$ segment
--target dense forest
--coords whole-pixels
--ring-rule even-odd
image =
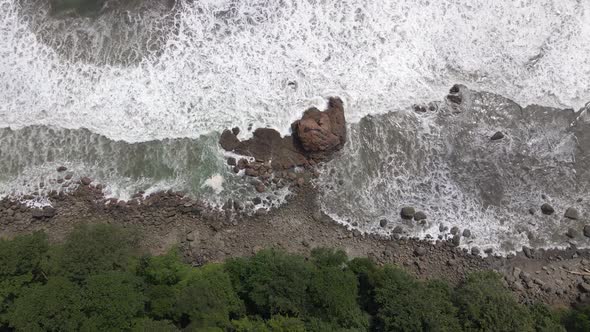
[[[43,232],[0,241],[0,330],[35,331],[257,331],[519,331],[590,331],[590,307],[582,307],[570,310],[553,311],[540,304],[526,306],[519,304],[497,274],[490,272],[470,275],[464,283],[454,288],[441,281],[419,281],[396,266],[377,266],[366,258],[349,259],[344,252],[330,249],[315,249],[309,258],[274,250],[262,250],[252,257],[231,259],[222,264],[208,264],[196,268],[184,262],[176,249],[163,256],[149,256],[140,252],[138,232],[108,225],[78,226],[62,244],[51,245]]]

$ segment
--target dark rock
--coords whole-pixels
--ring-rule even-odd
[[[490,137],[490,140],[495,141],[495,140],[499,140],[505,137],[503,133],[499,131],[497,132]]]
[[[542,213],[546,215],[550,215],[554,213],[555,211],[553,207],[547,203],[544,203],[541,207],[541,209]]]
[[[579,219],[579,215],[578,211],[574,208],[573,207],[569,207],[566,211],[564,215],[567,218],[575,220]]]
[[[589,284],[585,282],[581,282],[578,286],[581,291],[585,293],[589,293],[590,291],[590,284]]]
[[[239,159],[237,163],[237,167],[240,169],[244,169],[248,167],[249,163],[247,159],[241,158],[243,159]]]
[[[262,203],[262,199],[260,197],[256,197],[252,200],[255,205],[258,205]]]
[[[253,168],[247,168],[245,171],[245,175],[253,177],[255,177],[259,176],[259,175],[258,171]]]
[[[239,139],[236,136],[236,135],[229,130],[224,130],[221,135],[220,138],[219,143],[224,150],[229,151],[233,151],[240,143]]]
[[[400,214],[403,219],[411,219],[414,217],[415,213],[415,209],[412,207],[403,207],[401,210]]]
[[[232,127],[232,132],[234,136],[238,136],[239,132],[240,134],[240,129],[238,127],[234,127],[233,129]]]
[[[522,250],[523,252],[527,258],[532,259],[534,258],[534,249],[524,246],[523,245]]]
[[[584,236],[589,237],[590,237],[590,225],[586,225],[585,227],[584,225],[583,232]]]
[[[57,166],[57,172],[63,172],[67,170],[67,167],[63,166],[59,166],[58,168]]]
[[[44,217],[43,210],[41,209],[34,209],[30,212],[32,212],[32,217],[35,219],[42,219]]]
[[[566,236],[572,239],[577,237],[578,236],[578,232],[574,229],[572,228],[568,228],[567,233],[566,231]]]
[[[414,105],[413,108],[415,112],[419,113],[423,113],[427,112],[427,108],[425,106],[419,105]]]
[[[535,211],[536,212],[534,208],[531,208],[528,210],[530,215],[535,215]]]
[[[417,256],[423,256],[427,254],[427,250],[425,248],[421,247],[417,247],[416,249],[415,247],[414,254]]]
[[[450,102],[454,103],[459,104],[462,102],[462,97],[460,95],[454,94],[449,94],[448,96],[447,94],[447,98]]]
[[[87,186],[91,184],[93,180],[88,177],[83,177],[80,179],[80,183],[83,185]]]
[[[403,227],[399,226],[396,226],[393,230],[392,232],[395,234],[401,234],[403,231]]]
[[[48,206],[47,206],[43,208],[42,213],[43,211],[43,216],[47,218],[53,218],[57,213],[57,212],[56,208]]]
[[[455,246],[459,246],[461,241],[461,236],[458,234],[457,234],[453,236],[452,240],[452,244]]]
[[[417,211],[414,215],[414,219],[415,221],[419,221],[427,219],[427,217],[425,213],[421,211]]]
[[[462,234],[463,236],[464,237],[469,238],[471,235],[471,231],[469,229],[465,229]]]
[[[493,248],[486,248],[484,251],[484,253],[488,254],[492,254],[493,252]]]
[[[264,193],[266,190],[266,188],[263,183],[257,183],[255,186],[256,191],[260,193]]]
[[[227,164],[230,166],[236,166],[237,164],[236,158],[232,157],[229,157],[227,160]]]
[[[471,254],[474,255],[479,255],[480,253],[480,249],[477,247],[472,247],[471,250]]]
[[[451,228],[450,233],[453,235],[457,235],[459,232],[459,228],[456,226],[455,226]]]
[[[387,220],[385,219],[381,219],[380,222],[380,227],[385,228],[387,225]]]
[[[439,226],[439,230],[440,232],[444,232],[448,230],[448,227],[443,225],[444,224],[440,224]]]
[[[358,230],[354,229],[352,233],[353,237],[361,237],[362,235],[362,233]]]

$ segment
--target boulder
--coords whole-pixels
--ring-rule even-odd
[[[459,232],[459,228],[456,226],[455,226],[451,228],[450,233],[453,235],[457,235]]]
[[[233,151],[240,143],[239,139],[236,136],[232,131],[228,130],[224,130],[220,138],[219,142],[222,148],[228,151]]]
[[[416,249],[415,247],[414,254],[417,256],[423,256],[427,254],[427,250],[425,248],[421,247],[417,247]]]
[[[315,108],[311,108],[305,111],[301,119],[293,123],[291,127],[294,135],[300,144],[304,151],[314,153],[329,153],[339,149],[344,145],[346,137],[346,129],[343,102],[338,98],[330,98],[327,111],[322,112]]]
[[[229,157],[227,160],[227,164],[230,166],[236,166],[237,164],[236,158],[232,157]]]
[[[575,229],[571,228],[568,228],[567,233],[566,231],[566,236],[572,239],[576,238],[578,234],[578,233]]]
[[[461,241],[461,236],[458,234],[457,234],[453,236],[452,240],[452,244],[455,246],[459,246]]]
[[[548,203],[544,203],[541,207],[541,209],[542,213],[546,215],[550,215],[554,213],[555,211],[553,207],[549,204]]]
[[[67,170],[67,167],[63,166],[60,166],[56,168],[57,172],[63,172]]]
[[[583,232],[584,236],[589,237],[590,237],[590,225],[586,225],[585,227],[584,225]]]
[[[401,234],[403,232],[403,228],[400,226],[396,226],[393,230],[392,232],[395,234]]]
[[[419,221],[427,219],[427,217],[425,213],[421,211],[417,211],[414,215],[414,219],[415,221]]]
[[[575,220],[579,219],[579,214],[577,210],[578,209],[572,208],[574,207],[569,207],[566,211],[564,215],[567,218]]]
[[[88,177],[83,177],[80,179],[80,183],[85,186],[87,186],[91,184],[93,180]]]
[[[387,220],[385,219],[381,219],[380,222],[380,227],[385,228],[387,225]]]
[[[471,250],[471,254],[475,256],[479,255],[480,253],[480,249],[477,247],[472,247]]]
[[[402,219],[408,219],[408,220],[413,218],[415,214],[415,209],[412,207],[403,207],[401,210],[400,214]]]
[[[471,231],[469,229],[465,229],[462,234],[463,236],[464,237],[469,238],[471,235]]]
[[[499,140],[505,137],[503,133],[499,131],[495,133],[490,137],[490,140],[495,141],[495,140]]]

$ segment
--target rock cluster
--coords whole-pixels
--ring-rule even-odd
[[[237,160],[233,157],[228,158],[228,165],[233,166],[234,172],[238,173],[243,169],[245,175],[258,178],[258,182],[252,183],[258,192],[264,192],[266,187],[272,184],[283,185],[288,182],[300,186],[305,183],[307,175],[302,175],[292,172],[294,168],[299,167],[309,170],[314,174],[313,167],[319,162],[328,160],[334,152],[342,148],[346,140],[346,126],[343,103],[338,97],[329,98],[328,108],[322,112],[315,108],[306,110],[301,119],[296,121],[291,125],[292,135],[282,137],[278,131],[268,128],[258,128],[253,133],[253,137],[242,141],[238,140],[239,129],[225,130],[221,135],[219,143],[223,149],[253,159],[251,162],[244,158]]]

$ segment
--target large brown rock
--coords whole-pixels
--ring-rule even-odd
[[[346,128],[342,101],[338,98],[330,98],[327,110],[322,112],[314,108],[307,110],[301,119],[292,124],[293,136],[281,137],[280,133],[273,129],[267,128],[260,128],[255,130],[251,139],[240,141],[232,131],[226,130],[222,133],[219,142],[223,149],[234,152],[241,155],[253,157],[260,162],[270,162],[273,169],[287,169],[297,166],[307,165],[311,159],[319,159],[324,160],[333,152],[341,148],[345,142],[346,136]]]
[[[304,114],[302,118],[292,124],[292,130],[295,137],[301,145],[302,149],[307,152],[315,153],[319,152],[324,153],[332,152],[341,148],[345,142],[346,136],[346,130],[344,112],[342,101],[338,98],[330,98],[328,110],[322,112],[315,108],[308,109]]]

